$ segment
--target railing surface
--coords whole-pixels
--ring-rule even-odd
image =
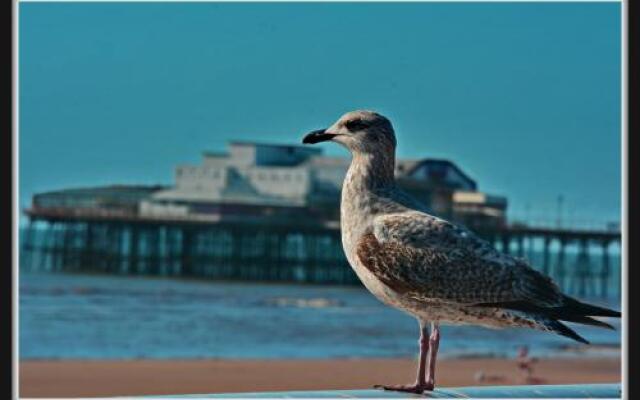
[[[259,399],[286,398],[292,399],[315,398],[354,398],[358,399],[381,398],[475,398],[479,399],[498,398],[542,398],[567,399],[571,398],[590,399],[599,398],[618,399],[622,396],[620,384],[582,384],[580,385],[542,385],[520,386],[487,386],[473,387],[443,388],[420,395],[413,395],[405,393],[369,389],[363,390],[296,391],[249,393],[205,394],[174,395],[166,396],[152,396],[156,398],[209,398],[213,399],[232,398]]]

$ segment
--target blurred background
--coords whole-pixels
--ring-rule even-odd
[[[373,109],[392,119],[398,140],[396,175],[400,186],[426,204],[434,214],[466,225],[501,250],[528,259],[534,267],[552,276],[568,294],[619,310],[621,295],[621,144],[620,5],[616,3],[237,3],[21,3],[19,12],[20,326],[21,393],[30,397],[124,394],[364,387],[388,379],[412,380],[418,330],[414,319],[381,304],[362,287],[343,255],[339,227],[340,187],[350,159],[339,146],[301,146],[303,133],[332,124],[342,113],[355,109]],[[581,347],[559,336],[517,329],[498,331],[475,327],[443,327],[444,384],[619,382],[620,331],[577,328],[594,345]],[[529,367],[516,369],[517,354]]]

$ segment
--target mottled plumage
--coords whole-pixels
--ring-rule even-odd
[[[530,267],[527,261],[500,252],[465,228],[429,214],[425,206],[398,188],[395,183],[394,172],[396,139],[391,124],[385,117],[371,111],[354,111],[346,114],[328,129],[313,132],[304,139],[305,144],[329,140],[342,144],[352,153],[352,161],[343,184],[341,206],[341,228],[343,245],[348,261],[365,286],[379,299],[416,317],[420,323],[422,336],[427,332],[426,323],[431,322],[436,334],[429,341],[436,351],[439,339],[438,324],[476,324],[494,328],[509,327],[526,327],[555,332],[584,343],[584,339],[559,321],[563,320],[611,328],[611,326],[590,316],[619,317],[621,313],[582,303],[563,294],[551,279]],[[429,370],[429,377],[425,380],[420,369],[417,383],[412,386],[391,388],[418,392],[433,387],[433,371]],[[424,370],[423,353],[429,344],[421,340],[421,366]]]

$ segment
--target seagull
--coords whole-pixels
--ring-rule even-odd
[[[375,385],[376,388],[420,394],[435,388],[435,369],[440,337],[440,325],[478,325],[491,328],[522,327],[551,332],[588,344],[586,340],[560,321],[565,321],[613,329],[611,325],[591,317],[620,317],[620,312],[584,303],[565,295],[551,279],[531,267],[527,261],[501,252],[466,228],[428,213],[427,207],[397,187],[394,176],[396,139],[391,122],[385,117],[373,111],[357,110],[345,114],[327,129],[315,130],[304,136],[303,144],[314,144],[327,141],[338,143],[351,153],[352,159],[342,187],[340,217],[342,243],[347,260],[366,288],[383,303],[396,308],[416,318],[420,328],[418,368],[416,382],[408,385]]]

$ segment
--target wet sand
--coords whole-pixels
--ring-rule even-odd
[[[406,383],[413,381],[415,370],[415,359],[332,359],[328,360],[142,360],[120,361],[28,361],[20,362],[20,397],[85,397],[208,393],[336,389],[366,389],[375,384]],[[458,386],[523,384],[524,375],[518,370],[515,360],[479,359],[443,359],[438,363],[437,382],[439,386]],[[546,384],[607,383],[621,382],[621,364],[618,358],[543,359],[534,364],[533,376]],[[480,371],[484,373],[484,380],[479,380]]]

